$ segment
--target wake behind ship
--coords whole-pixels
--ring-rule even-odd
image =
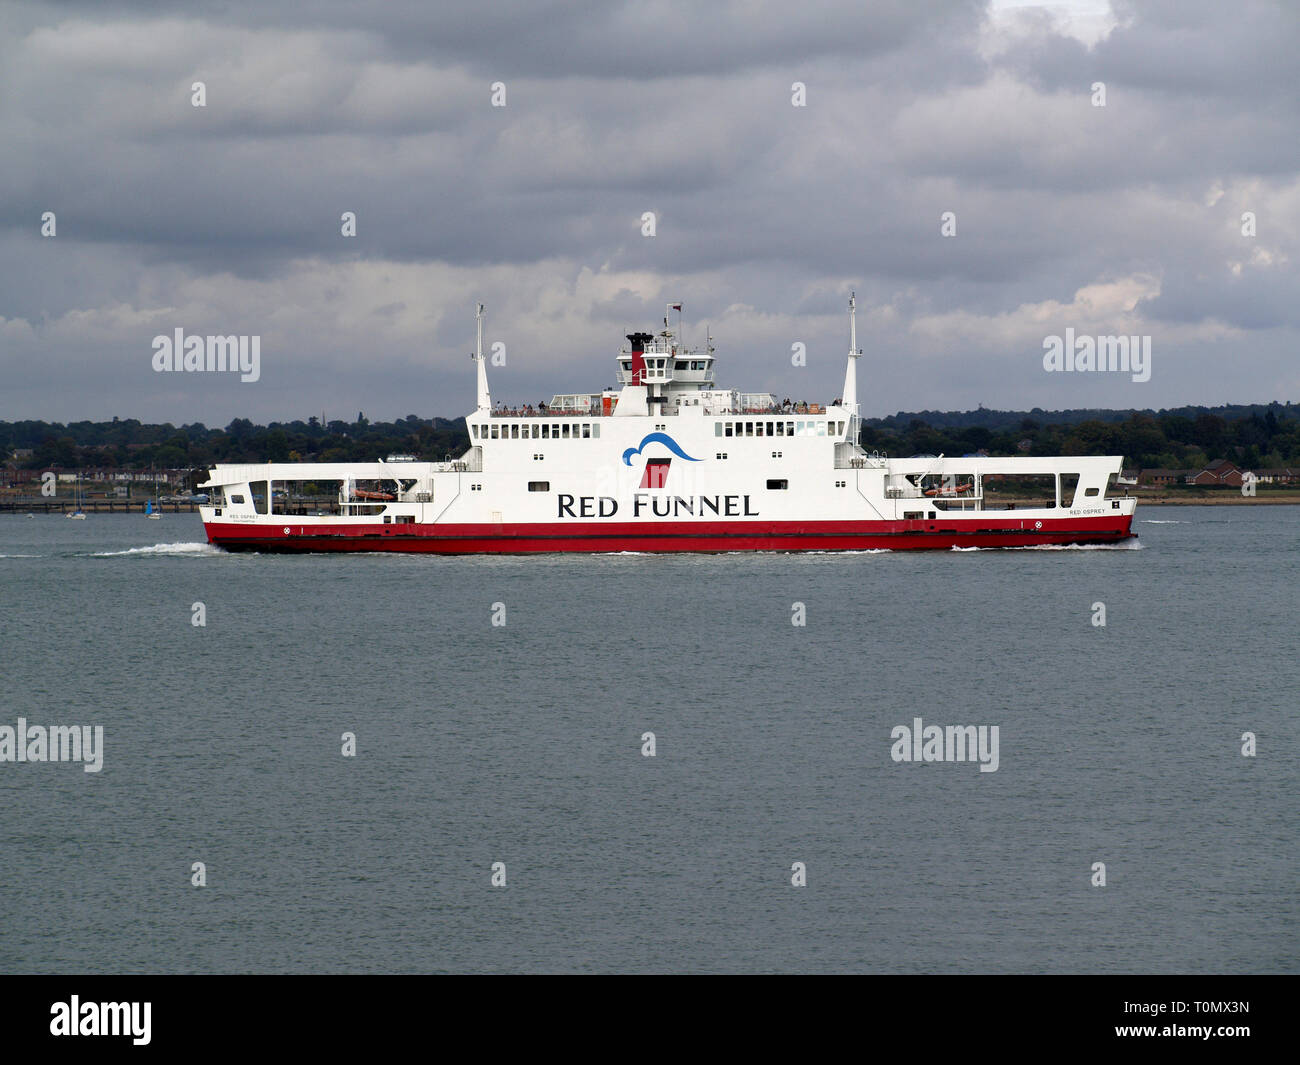
[[[447,553],[797,551],[932,549],[1116,543],[1130,538],[1136,500],[1106,495],[1121,467],[1122,457],[889,457],[860,448],[855,303],[850,299],[850,347],[842,397],[829,405],[778,403],[773,395],[716,388],[713,346],[687,350],[667,322],[660,334],[631,333],[618,356],[618,389],[554,397],[549,405],[509,410],[493,409],[482,345],[483,305],[477,305],[477,407],[466,419],[471,445],[458,459],[424,463],[403,455],[372,463],[279,463],[215,466],[203,486],[211,501],[200,509],[209,542],[225,549],[287,552],[374,551]],[[294,501],[317,497],[326,490],[334,501],[309,513]]]

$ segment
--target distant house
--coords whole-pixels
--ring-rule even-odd
[[[1213,462],[1189,479],[1189,483],[1201,486],[1227,486],[1240,488],[1243,483],[1243,471],[1229,460],[1220,459]]]
[[[1300,468],[1285,467],[1283,468],[1262,468],[1255,471],[1256,477],[1260,483],[1281,484],[1291,484],[1300,483]]]
[[[87,472],[86,479],[122,486],[133,483],[150,484],[157,482],[173,485],[181,483],[186,475],[186,471],[174,470],[127,470],[115,468],[103,468]]]
[[[1177,470],[1156,468],[1142,469],[1137,477],[1138,484],[1151,486],[1158,485],[1168,485],[1185,483],[1194,471],[1188,470]]]

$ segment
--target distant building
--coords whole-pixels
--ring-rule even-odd
[[[1189,479],[1189,483],[1201,486],[1227,486],[1240,488],[1243,483],[1243,471],[1230,461],[1225,459],[1220,459],[1213,462]]]
[[[105,468],[87,471],[85,479],[89,481],[104,482],[120,485],[127,485],[133,483],[152,484],[156,482],[171,485],[182,483],[188,471],[174,470],[129,470]]]
[[[1195,471],[1189,470],[1179,470],[1156,468],[1142,469],[1137,476],[1138,484],[1150,486],[1180,484],[1185,483]]]
[[[1262,468],[1254,471],[1259,483],[1278,484],[1291,484],[1300,483],[1300,468],[1285,467],[1281,468]]]

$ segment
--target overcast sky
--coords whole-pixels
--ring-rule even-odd
[[[1136,407],[1299,400],[1300,4],[1236,0],[1089,0],[1042,4],[927,0],[703,4],[687,2],[345,3],[232,0],[160,14],[158,3],[68,1],[0,6],[0,419],[135,418],[223,425],[233,418],[459,416],[473,407],[474,301],[487,304],[486,342],[504,342],[507,365],[490,370],[494,399],[523,403],[613,384],[613,357],[626,331],[661,327],[665,302],[682,302],[688,343],[714,333],[721,385],[816,401],[838,397],[848,342],[846,297],[858,291],[859,387],[864,416],[925,408]],[[261,380],[153,371],[153,337],[175,331],[261,336]],[[1045,372],[1043,338],[1065,332],[1151,336],[1152,377]],[[791,366],[793,343],[806,344],[807,367]],[[357,236],[340,234],[345,211],[356,212]],[[642,213],[655,212],[656,236],[642,236]],[[806,85],[806,107],[792,106],[792,83]],[[206,84],[206,107],[191,105],[195,81]],[[56,236],[41,236],[44,212],[55,213]],[[491,106],[494,82],[505,83],[505,107]],[[1256,235],[1242,235],[1242,213],[1254,212]],[[943,213],[954,212],[956,235],[941,235]]]

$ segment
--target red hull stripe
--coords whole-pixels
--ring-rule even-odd
[[[378,551],[451,553],[774,550],[939,549],[954,546],[1026,546],[1055,544],[1116,542],[1132,537],[1130,516],[1089,518],[1043,519],[1039,528],[1031,521],[997,525],[935,521],[683,523],[679,522],[629,523],[414,524],[319,526],[256,524],[207,523],[208,541],[224,548],[279,551]]]

